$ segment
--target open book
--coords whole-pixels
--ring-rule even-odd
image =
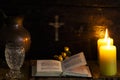
[[[89,67],[88,68],[87,63],[83,52],[81,52],[79,53],[74,55],[68,58],[61,62],[57,60],[37,60],[37,65],[32,67],[32,76],[73,76],[88,77],[92,77]]]

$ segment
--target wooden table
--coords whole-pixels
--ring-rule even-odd
[[[92,61],[94,60],[86,61],[88,62],[88,66],[89,66],[93,77],[92,78],[88,78],[74,77],[46,77],[36,78],[31,76],[31,67],[35,61],[36,60],[28,61],[30,60],[26,60],[23,65],[21,69],[21,71],[24,75],[25,76],[21,79],[19,80],[107,80],[105,79],[110,80],[119,80],[120,78],[120,60],[117,61],[117,66],[118,66],[117,70],[117,74],[114,76],[104,76],[100,74],[98,62],[96,61]],[[5,79],[5,75],[9,70],[9,69],[6,63],[4,62],[5,63],[2,62],[0,66],[0,80],[7,80]]]

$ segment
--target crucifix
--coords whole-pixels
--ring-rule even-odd
[[[49,25],[53,26],[55,29],[55,41],[58,41],[59,39],[59,33],[58,35],[59,27],[62,25],[64,25],[64,23],[59,23],[59,16],[57,14],[55,17],[55,23],[50,22]]]

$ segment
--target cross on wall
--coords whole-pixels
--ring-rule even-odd
[[[52,22],[49,23],[49,25],[54,27],[55,29],[55,41],[59,41],[59,30],[60,26],[64,25],[65,24],[61,22],[60,24],[59,20],[59,16],[57,14],[55,17],[55,22],[54,23]]]

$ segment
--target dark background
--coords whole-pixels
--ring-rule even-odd
[[[96,60],[97,58],[97,42],[98,38],[103,37],[102,33],[104,33],[105,29],[108,28],[110,37],[114,38],[114,43],[117,48],[117,55],[119,60],[120,58],[120,31],[120,1],[118,0],[0,0],[0,11],[5,13],[7,16],[16,15],[24,15],[25,19],[24,20],[24,27],[30,32],[31,36],[31,40],[32,42],[31,47],[29,51],[26,55],[26,59],[53,59],[54,54],[61,54],[64,48],[64,46],[68,46],[69,47],[72,54],[72,55],[82,51],[84,52],[87,59],[90,60]],[[54,27],[49,25],[50,22],[54,22],[55,20],[54,18],[57,14],[59,17],[59,22],[63,22],[64,24],[59,29],[59,41],[55,41],[55,29]],[[4,20],[3,16],[0,16],[1,25],[0,27],[1,29],[3,22],[4,24]],[[1,57],[4,57],[4,51],[3,53],[1,49],[0,55],[1,53]]]

